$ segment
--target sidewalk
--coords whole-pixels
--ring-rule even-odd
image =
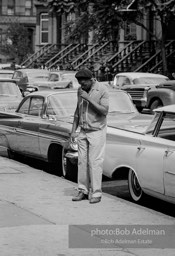
[[[175,249],[153,249],[137,248],[125,249],[121,248],[97,249],[90,248],[80,249],[73,249],[69,248],[69,225],[83,225],[87,224],[94,225],[174,225],[174,218],[168,217],[143,207],[126,201],[119,198],[104,194],[100,203],[92,205],[86,200],[79,202],[71,202],[72,196],[76,194],[76,184],[71,182],[28,166],[6,158],[0,157],[0,255],[5,256],[48,256],[79,255],[110,256],[114,255],[125,256],[137,255],[138,256],[171,256],[175,256]]]

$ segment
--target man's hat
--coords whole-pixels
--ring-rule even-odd
[[[93,77],[92,72],[88,69],[82,69],[78,71],[75,75],[76,78],[78,79],[82,78],[87,79],[91,79]]]

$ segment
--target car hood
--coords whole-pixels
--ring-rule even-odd
[[[158,84],[159,83],[155,84],[145,84],[131,85],[127,85],[123,86],[124,91],[125,90],[130,90],[128,89],[132,90],[136,90],[142,88],[142,89],[149,88],[147,89],[151,88],[155,88]]]
[[[109,127],[118,128],[125,130],[133,131],[136,132],[143,133],[145,132],[153,117],[153,115],[136,113],[130,114],[109,113],[108,116],[108,125]]]

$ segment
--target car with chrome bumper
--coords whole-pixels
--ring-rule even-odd
[[[148,73],[140,72],[122,72],[124,73],[119,73],[115,75],[113,85],[116,88],[126,90],[131,96],[133,101],[137,108],[140,112],[145,108],[152,110],[155,108],[163,105],[158,104],[159,95],[162,94],[163,90],[160,91],[157,86],[167,81],[169,81],[169,77],[159,74]],[[152,97],[150,93],[153,89],[155,93],[154,97]],[[162,96],[160,97],[163,97],[166,101],[166,95]],[[168,104],[172,104],[171,102]],[[160,99],[159,101],[160,104]]]
[[[13,158],[18,154],[29,156],[33,158],[41,159],[49,163],[49,168],[53,173],[73,179],[77,173],[77,166],[75,157],[77,152],[77,145],[69,143],[69,140],[72,127],[74,111],[75,111],[77,103],[77,90],[63,89],[64,90],[52,91],[40,91],[32,93],[25,97],[22,101],[14,114],[8,113],[0,112],[0,135],[0,146],[7,148],[9,157]],[[108,125],[111,126],[114,134],[117,126],[124,128],[128,123],[131,130],[144,132],[152,116],[140,114],[135,107],[129,95],[125,91],[113,89],[109,91],[110,97],[110,104],[108,118]],[[109,138],[112,138],[113,134],[109,134]],[[106,162],[111,161],[107,157]]]
[[[155,197],[174,204],[175,202],[175,170],[174,166],[175,160],[175,105],[169,105],[164,107],[156,109],[153,118],[145,132],[131,131],[129,124],[122,128],[114,126],[111,122],[108,126],[105,158],[103,170],[104,175],[113,179],[127,179],[130,196],[133,201],[138,202],[142,200],[145,194]]]

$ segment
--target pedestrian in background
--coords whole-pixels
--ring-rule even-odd
[[[80,131],[78,138],[78,195],[72,198],[73,201],[80,201],[85,199],[90,199],[90,203],[97,203],[101,201],[102,193],[102,178],[103,164],[106,140],[107,119],[107,115],[109,106],[109,99],[108,90],[105,85],[100,85],[93,77],[92,72],[88,69],[82,69],[77,72],[75,76],[79,82],[80,86],[77,93],[78,97],[77,107],[75,111],[74,118],[71,135],[71,140],[74,142],[76,138],[76,131],[79,125]],[[91,198],[89,196],[90,188],[92,193]]]

